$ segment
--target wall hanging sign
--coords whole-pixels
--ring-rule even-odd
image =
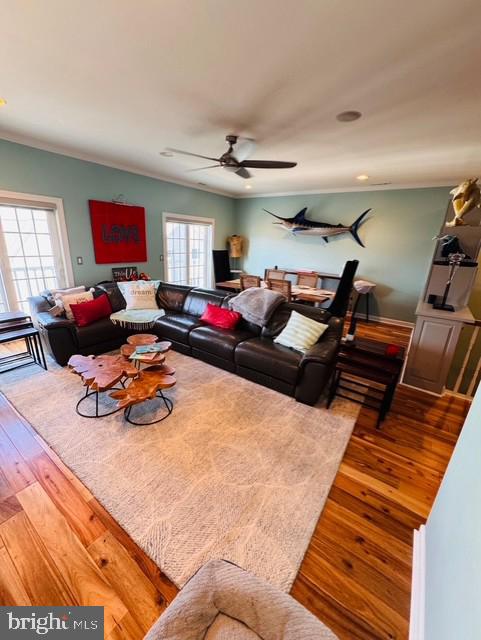
[[[112,268],[112,276],[114,282],[121,282],[134,280],[138,280],[138,271],[136,266],[126,266],[122,267],[116,267]]]
[[[132,261],[143,262],[147,261],[145,225],[145,208],[138,206],[93,200],[89,200],[90,215],[95,256],[95,261],[100,264],[115,263],[123,263]]]

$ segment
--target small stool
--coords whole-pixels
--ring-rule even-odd
[[[366,322],[369,322],[369,309],[370,295],[375,288],[376,284],[368,281],[362,280],[356,280],[353,285],[357,295],[352,311],[352,317],[353,319],[358,309],[359,303],[361,299],[361,296],[366,296]]]

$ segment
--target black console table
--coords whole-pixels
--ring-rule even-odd
[[[335,396],[342,397],[374,409],[378,411],[378,418],[376,427],[379,428],[390,408],[392,401],[401,373],[404,361],[404,348],[372,340],[360,338],[352,342],[342,343],[338,356],[328,398],[328,408]]]
[[[26,350],[5,355],[0,358],[0,374],[15,368],[36,364],[47,370],[47,366],[42,344],[38,330],[32,324],[31,317],[23,312],[18,311],[0,313],[0,345],[20,340],[24,340]]]

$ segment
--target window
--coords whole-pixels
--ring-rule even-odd
[[[167,282],[200,287],[210,287],[212,283],[212,244],[214,221],[210,219],[185,217],[172,214],[164,214],[164,223],[163,227],[164,237],[165,270]]]
[[[61,231],[57,209],[53,207],[28,205],[9,198],[3,200],[0,196],[0,311],[21,309],[28,312],[28,297],[36,295],[46,289],[68,286],[72,281],[70,264],[67,266],[61,240]]]

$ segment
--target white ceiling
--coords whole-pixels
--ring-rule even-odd
[[[36,2],[2,0],[0,7],[0,96],[9,102],[0,112],[0,137],[195,186],[200,180],[210,189],[235,195],[369,188],[374,183],[390,182],[391,186],[447,185],[481,172],[481,2],[475,0],[120,0],[45,0]],[[196,158],[158,156],[168,145],[215,157],[225,150],[224,136],[231,132],[257,139],[255,158],[298,161],[296,169],[254,171],[249,193],[244,180],[220,168],[191,173],[186,170],[210,164]],[[361,120],[347,124],[336,122],[336,113],[353,108],[365,114]],[[361,186],[354,178],[363,172],[372,178]]]

